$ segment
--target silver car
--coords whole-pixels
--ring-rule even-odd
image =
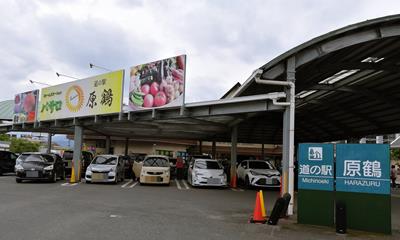
[[[86,170],[85,177],[86,183],[99,182],[105,182],[116,183],[119,181],[124,181],[124,161],[122,156],[114,155],[97,155],[93,160],[87,168]]]
[[[190,165],[188,169],[188,182],[193,186],[206,186],[227,187],[227,177],[225,173],[224,174],[224,169],[222,165],[216,160],[212,159],[195,159]]]

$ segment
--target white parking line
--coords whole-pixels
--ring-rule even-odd
[[[130,186],[128,187],[131,188],[135,187],[138,183],[139,182],[135,182]]]
[[[121,188],[125,188],[125,187],[133,182],[133,180],[131,180],[121,186]]]
[[[60,185],[63,186],[69,186],[67,187],[71,186],[75,186],[79,184],[80,183],[71,183],[73,184],[69,183],[64,183]]]
[[[182,179],[183,184],[188,191],[190,188],[184,179],[183,181]]]
[[[176,185],[177,183],[177,187],[180,191],[182,189],[180,184],[178,180],[175,179]]]
[[[239,188],[229,188],[233,191],[238,191],[242,192],[246,190]]]

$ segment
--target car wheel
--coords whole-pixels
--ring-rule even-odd
[[[16,178],[16,182],[19,183],[23,182],[22,181],[21,179]]]
[[[246,188],[250,188],[250,183],[249,178],[250,177],[246,176],[245,181],[245,186]]]
[[[53,174],[53,178],[52,181],[54,184],[57,180],[57,175],[55,171]]]

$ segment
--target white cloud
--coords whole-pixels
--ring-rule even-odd
[[[233,1],[229,0],[211,1],[180,1],[176,0],[162,1],[133,1],[129,0],[99,1],[92,0],[82,1],[0,1],[0,55],[0,84],[7,84],[8,88],[0,88],[1,100],[10,99],[16,93],[31,89],[28,79],[54,84],[70,80],[55,77],[55,71],[84,78],[102,72],[88,68],[89,61],[113,69],[127,68],[131,66],[184,53],[188,55],[187,76],[187,98],[188,102],[214,99],[219,98],[238,81],[243,82],[256,69],[278,55],[303,42],[337,28],[364,20],[396,13],[400,6],[398,1],[294,1],[273,1],[251,0]]]

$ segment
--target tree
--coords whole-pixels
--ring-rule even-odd
[[[395,149],[391,149],[391,159],[394,160],[399,160],[400,154],[400,149],[396,148]]]
[[[12,140],[11,138],[10,151],[17,153],[28,152],[35,152],[39,151],[39,147],[40,145],[41,144],[28,141],[29,140],[21,139],[13,138]]]
[[[6,134],[0,134],[0,141],[10,141],[10,136]]]

